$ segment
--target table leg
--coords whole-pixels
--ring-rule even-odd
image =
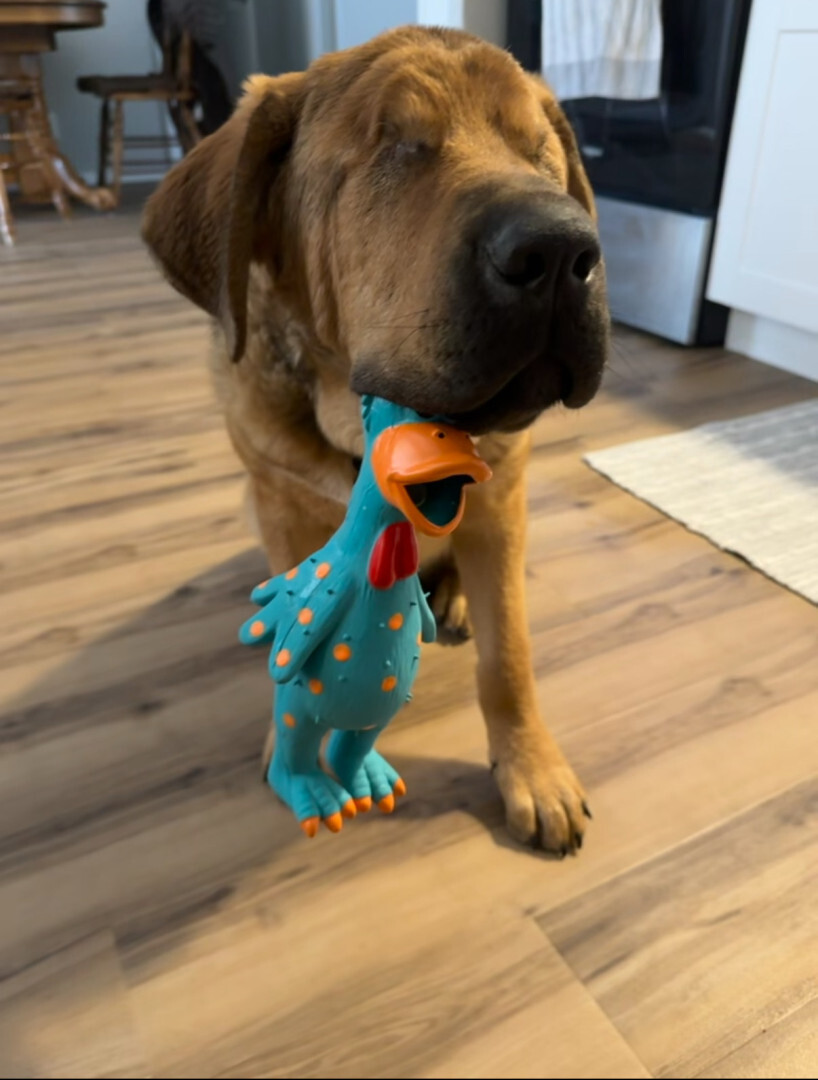
[[[64,154],[59,150],[51,128],[38,57],[28,57],[35,70],[37,106],[37,121],[50,165],[63,187],[70,195],[97,210],[110,210],[116,207],[116,198],[110,190],[104,187],[91,187],[83,181]]]

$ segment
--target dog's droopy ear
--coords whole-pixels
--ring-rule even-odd
[[[300,73],[272,78],[256,76],[245,85],[245,94],[232,117],[173,168],[147,203],[142,225],[142,235],[174,288],[222,322],[233,359],[240,360],[246,343],[247,297],[250,263],[265,242],[270,242],[269,193],[295,135],[304,78]]]
[[[549,87],[539,76],[530,74],[543,109],[552,129],[559,139],[564,154],[567,171],[567,193],[579,202],[595,222],[597,215],[592,189],[584,168],[574,133],[568,120]]]

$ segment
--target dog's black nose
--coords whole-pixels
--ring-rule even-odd
[[[506,208],[487,222],[482,241],[486,282],[495,301],[507,304],[531,295],[545,296],[568,289],[578,293],[584,291],[594,268],[600,260],[601,252],[595,228],[588,214],[572,199],[566,196],[554,196],[544,200],[531,200]]]

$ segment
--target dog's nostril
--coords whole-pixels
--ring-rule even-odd
[[[490,253],[490,258],[499,276],[509,284],[519,287],[523,287],[534,284],[540,280],[545,274],[547,269],[546,257],[542,252],[521,247],[507,252],[501,251]]]
[[[545,257],[542,253],[534,251],[526,255],[523,273],[523,284],[531,284],[539,280],[545,275],[547,267]]]
[[[592,248],[588,248],[579,253],[572,264],[571,271],[574,278],[581,283],[587,282],[593,270],[599,262],[599,251]]]

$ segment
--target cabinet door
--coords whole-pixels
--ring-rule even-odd
[[[728,306],[818,333],[818,0],[753,0],[718,222],[707,296]]]

